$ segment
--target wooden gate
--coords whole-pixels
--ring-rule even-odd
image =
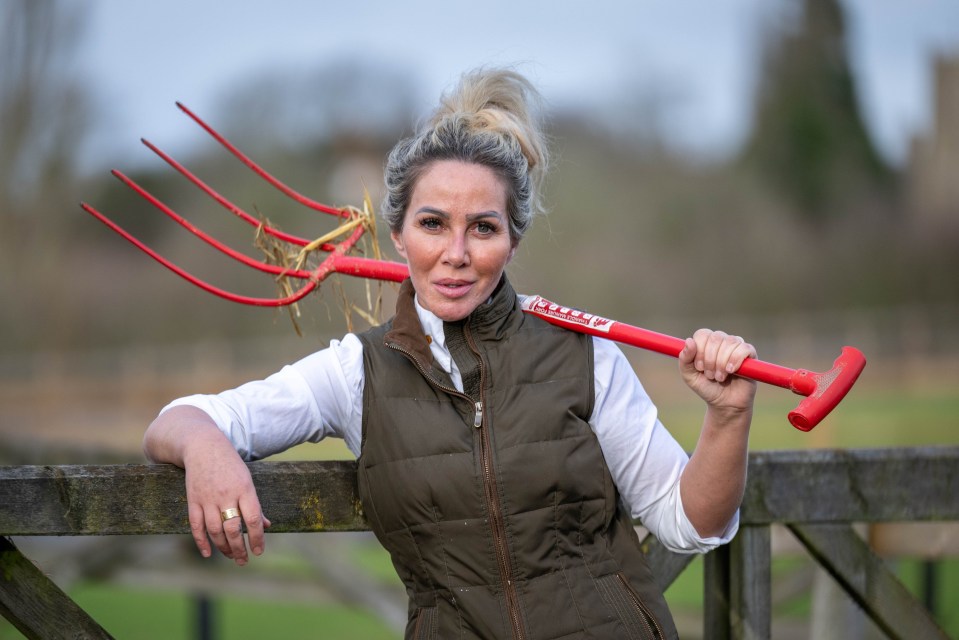
[[[912,596],[854,529],[854,523],[959,521],[959,447],[862,450],[813,450],[751,453],[739,533],[731,543],[705,556],[704,608],[704,638],[721,640],[771,637],[771,524],[784,524],[889,638],[947,638],[928,611]],[[189,534],[182,470],[166,465],[0,466],[0,612],[29,639],[110,638],[109,634],[20,553],[8,536],[63,536]],[[356,463],[337,462],[256,462],[249,465],[265,512],[270,514],[273,532],[363,531],[367,529],[356,491]],[[642,543],[658,580],[665,590],[695,557],[669,553],[651,535]]]

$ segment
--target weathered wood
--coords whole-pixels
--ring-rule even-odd
[[[261,505],[272,521],[271,532],[357,531],[369,529],[362,511],[356,483],[356,463],[352,461],[325,461],[327,462],[250,463],[253,481],[261,498]]]
[[[722,640],[771,637],[773,592],[771,576],[772,534],[770,526],[761,525],[754,526],[743,525],[733,540],[727,545],[721,546],[704,556],[704,576],[703,637],[707,640]]]
[[[769,526],[743,526],[730,544],[730,617],[731,637],[737,640],[762,640],[771,637],[771,536]]]
[[[669,550],[653,535],[649,534],[641,541],[641,547],[656,581],[661,590],[665,591],[697,556],[693,554],[685,554],[675,553]]]
[[[810,553],[836,580],[890,638],[905,640],[916,638],[932,639],[948,637],[927,611],[886,567],[849,525],[826,524],[813,525],[792,523],[789,527]]]
[[[706,555],[705,600],[705,634],[707,638],[762,637],[769,634],[769,523],[785,522],[802,542],[892,637],[915,637],[916,629],[930,633],[921,637],[945,637],[933,620],[885,569],[861,540],[851,540],[848,526],[837,523],[859,522],[959,520],[959,503],[953,496],[959,481],[959,447],[839,451],[760,452],[750,455],[748,484],[740,515],[741,532],[732,544]],[[189,533],[183,471],[170,465],[0,466],[0,535],[103,535],[184,534]],[[272,519],[272,532],[355,531],[368,529],[356,493],[356,462],[261,462],[249,464],[265,513]],[[650,536],[642,543],[661,588],[666,588],[693,558],[671,553]],[[4,615],[23,618],[24,604],[1,601]],[[5,559],[22,572],[29,563],[17,552]],[[28,596],[50,618],[42,591]],[[13,598],[7,587],[2,597]],[[44,633],[33,637],[59,637]]]
[[[756,452],[750,455],[749,480],[741,512],[742,525],[778,522],[832,522],[900,520],[959,520],[959,502],[952,498],[959,483],[959,446],[922,449],[888,449],[845,451]],[[188,530],[183,471],[169,465],[130,465],[0,466],[0,535],[83,535],[184,533]],[[274,523],[271,532],[363,530],[367,528],[356,493],[355,461],[326,461],[322,462],[258,462],[249,464],[265,511]]]
[[[953,498],[959,482],[959,447],[846,450],[817,450],[756,452],[750,455],[747,489],[741,511],[741,521],[745,524],[766,524],[774,522],[862,522],[928,520],[959,520],[959,502]]]
[[[65,465],[0,467],[0,535],[92,535],[189,533],[183,471],[171,465]],[[355,463],[343,461],[321,462],[257,462],[248,464],[264,510],[272,520],[272,532],[317,531],[353,531],[367,529],[356,495]]]
[[[729,545],[724,545],[706,554],[704,561],[704,600],[703,637],[707,640],[728,640],[731,636],[731,592],[731,554]]]
[[[112,637],[54,583],[21,554],[9,539],[0,536],[0,613],[29,640],[88,639],[111,639]]]

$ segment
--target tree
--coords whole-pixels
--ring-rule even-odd
[[[809,220],[820,221],[837,217],[857,199],[877,189],[887,191],[891,182],[891,172],[876,152],[859,112],[853,75],[848,62],[844,15],[838,0],[801,0],[797,30],[773,33],[767,44],[756,99],[755,126],[742,154],[744,164],[802,212]]]
[[[73,58],[82,30],[85,7],[78,3],[65,3],[54,0],[8,0],[0,5],[0,191],[0,295],[7,302],[0,324],[4,342],[22,347],[53,343],[60,326],[69,325],[65,295],[71,285],[64,273],[70,259],[64,255],[73,220],[79,221],[74,155],[88,130],[89,112],[81,79],[74,72]]]
[[[0,203],[0,221],[27,234],[34,232],[42,223],[35,217],[50,211],[49,204],[73,178],[71,157],[88,129],[89,115],[83,87],[69,64],[82,30],[83,6],[66,7],[54,0],[11,0],[0,5],[0,98]],[[22,245],[25,238],[4,232],[6,238]]]

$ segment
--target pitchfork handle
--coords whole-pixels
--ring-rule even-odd
[[[789,420],[797,429],[808,431],[824,418],[848,392],[865,365],[865,359],[861,352],[851,347],[844,347],[842,354],[836,361],[832,369],[823,373],[785,367],[753,358],[746,358],[735,375],[787,389],[807,398],[789,416]],[[605,338],[677,358],[685,345],[685,340],[558,305],[538,296],[528,296],[522,303],[523,310],[556,325],[578,332]]]

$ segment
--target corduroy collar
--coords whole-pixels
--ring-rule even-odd
[[[421,325],[415,306],[415,291],[409,278],[402,283],[398,295],[395,314],[389,331],[384,336],[384,343],[399,346],[416,360],[424,370],[429,371],[433,368],[433,361],[428,338]],[[496,337],[500,335],[506,318],[518,307],[517,297],[505,274],[488,302],[480,305],[465,321],[470,328],[485,337]]]

